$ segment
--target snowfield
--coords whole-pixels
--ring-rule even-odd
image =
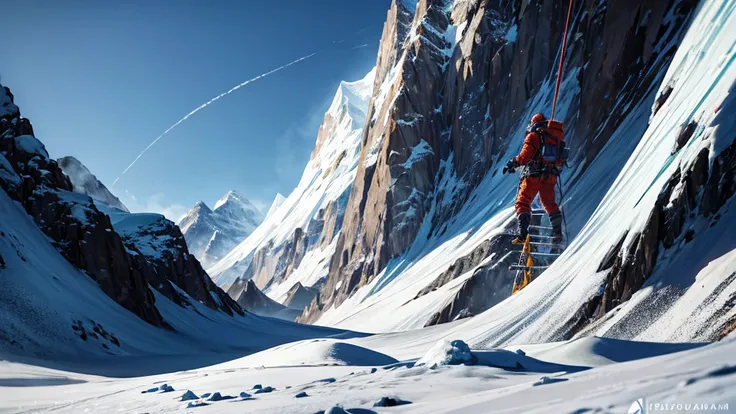
[[[156,307],[172,330],[151,326],[110,299],[91,278],[68,263],[18,204],[0,190],[0,412],[273,413],[534,413],[736,412],[736,332],[722,328],[736,318],[736,196],[725,202],[716,218],[695,213],[683,219],[684,229],[667,250],[658,242],[657,263],[642,288],[602,317],[566,337],[572,315],[605,287],[607,272],[599,270],[609,249],[620,239],[622,251],[631,252],[672,175],[692,167],[707,149],[709,167],[736,137],[736,1],[702,1],[669,69],[660,75],[662,88],[649,90],[585,172],[567,171],[562,180],[577,180],[564,200],[571,239],[563,254],[524,290],[477,315],[425,328],[426,318],[444,307],[475,269],[420,297],[416,295],[451,265],[490,237],[504,232],[512,219],[517,178],[490,172],[442,232],[431,232],[431,222],[424,223],[413,246],[338,306],[325,310],[315,326],[250,315],[232,317],[210,308],[180,291],[187,303],[181,307],[153,289]],[[318,145],[295,191],[285,199],[277,199],[262,225],[209,270],[222,286],[241,276],[260,248],[284,246],[297,228],[305,229],[318,212],[331,202],[342,203],[356,175],[363,126],[376,70],[359,82],[342,83],[328,114],[335,122],[333,134]],[[334,238],[309,251],[289,277],[263,288],[272,299],[283,301],[295,282],[311,287],[325,275],[336,246]],[[102,206],[119,234],[142,238],[135,230],[161,219],[157,214],[131,214]],[[532,100],[521,120],[551,104],[553,85],[548,82]],[[564,118],[580,85],[566,78],[558,113]],[[428,156],[432,150],[424,140],[412,150],[409,164]],[[673,88],[664,105],[650,117],[650,105],[667,88]],[[519,125],[506,159],[520,147],[525,125]],[[462,40],[463,25],[445,34],[451,47]],[[680,130],[696,121],[692,136],[676,148]],[[447,173],[438,187],[445,191],[463,184]],[[155,239],[141,239],[147,255],[161,254]],[[18,143],[45,152],[41,142],[24,138]],[[507,42],[517,42],[517,25],[505,31]],[[680,182],[665,201],[671,204],[684,189]],[[0,100],[0,115],[13,106]],[[80,198],[80,194],[60,192],[61,198]],[[0,155],[0,175],[9,169]],[[85,218],[82,205],[71,213]],[[478,266],[493,265],[492,256]],[[644,136],[633,144],[630,135]],[[706,342],[723,333],[719,342]]]
[[[586,338],[569,342],[472,351],[475,362],[462,365],[415,365],[416,358],[381,366],[379,362],[391,357],[370,357],[361,362],[377,362],[374,366],[351,366],[335,361],[327,350],[341,343],[332,341],[328,346],[314,346],[321,342],[307,341],[280,347],[226,363],[208,366],[203,356],[169,357],[167,362],[173,366],[186,359],[190,369],[153,376],[127,377],[131,369],[141,368],[151,360],[131,358],[126,361],[127,372],[121,373],[116,365],[95,364],[95,375],[86,374],[83,365],[71,370],[56,370],[10,361],[0,361],[0,412],[52,411],[57,412],[189,412],[310,413],[325,412],[338,404],[349,412],[362,413],[385,412],[437,413],[578,413],[593,412],[626,413],[631,404],[646,395],[646,404],[672,404],[673,412],[683,412],[686,406],[716,407],[708,412],[727,412],[736,408],[736,367],[733,363],[736,342],[733,338],[711,345],[641,343],[600,338]],[[426,334],[421,330],[398,335],[381,335],[366,339],[370,343],[382,342],[386,347],[398,349]],[[376,353],[361,346],[342,343],[346,348],[338,352],[345,359],[362,358]],[[401,409],[381,407],[402,401]]]

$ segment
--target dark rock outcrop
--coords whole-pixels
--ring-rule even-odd
[[[491,240],[486,240],[477,247],[469,254],[460,258],[430,284],[418,292],[415,298],[418,298],[439,288],[479,265],[489,255],[491,244]]]
[[[238,304],[244,309],[255,314],[262,316],[274,317],[281,319],[293,321],[298,317],[302,310],[291,309],[271,299],[261,291],[252,280],[243,283],[244,286],[238,288],[236,299]],[[233,297],[233,292],[231,291],[228,293]]]
[[[183,293],[195,300],[213,309],[218,309],[230,315],[243,313],[242,309],[220,288],[214,284],[195,257],[188,252],[185,240],[178,226],[161,216],[156,216],[153,220],[133,228],[118,229],[131,260],[133,268],[142,274],[151,286],[181,306],[187,305],[189,301]]]
[[[168,327],[155,305],[155,297],[148,284],[166,280],[179,284],[193,296],[214,308],[229,312],[242,312],[221,290],[216,289],[199,265],[186,258],[188,253],[178,230],[170,229],[182,242],[171,248],[179,253],[169,261],[155,262],[147,260],[141,261],[142,256],[128,240],[128,247],[114,228],[109,216],[101,211],[91,198],[84,195],[75,194],[71,180],[64,174],[56,161],[50,158],[43,144],[33,136],[30,122],[21,118],[19,109],[14,105],[8,88],[3,88],[5,94],[1,96],[2,108],[0,112],[0,185],[11,197],[19,202],[39,227],[53,242],[55,246],[69,262],[91,277],[109,297],[147,322],[156,326]],[[202,293],[207,288],[223,302],[216,304],[213,295]],[[203,288],[195,287],[197,283],[205,284]]]
[[[518,260],[518,254],[512,253],[512,246],[510,242],[513,236],[507,235],[495,236],[492,240],[483,243],[480,250],[474,251],[477,264],[466,267],[466,271],[480,264],[483,260],[478,258],[492,250],[496,251],[490,261],[486,260],[486,264],[476,268],[471,277],[467,279],[444,307],[430,317],[424,326],[430,326],[444,323],[459,319],[470,317],[483,312],[510,296],[515,274],[507,268]],[[472,254],[465,260],[472,260]],[[486,252],[478,256],[482,251]]]
[[[669,179],[658,198],[643,229],[630,237],[627,232],[610,250],[599,267],[599,271],[607,271],[607,278],[601,290],[601,295],[592,298],[581,306],[575,323],[571,324],[568,330],[561,333],[561,338],[568,338],[576,333],[595,320],[602,317],[622,303],[628,301],[645,283],[655,269],[661,246],[665,251],[676,250],[697,237],[697,232],[687,225],[697,220],[697,216],[712,217],[712,223],[718,220],[718,210],[734,195],[736,166],[736,139],[730,146],[717,155],[709,168],[709,150],[704,148],[693,159],[689,166],[678,168]],[[728,331],[728,327],[724,326],[724,331]]]

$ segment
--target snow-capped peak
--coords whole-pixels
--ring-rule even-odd
[[[253,210],[257,212],[262,214],[248,199],[240,194],[236,191],[230,190],[217,201],[214,206],[213,210],[217,210],[222,207],[229,204],[232,205],[238,205],[246,207],[250,210]]]
[[[266,215],[266,219],[267,218],[273,214],[283,203],[286,199],[287,198],[280,193],[277,193]]]
[[[200,261],[206,264],[218,260],[249,235],[264,219],[263,213],[254,206],[247,198],[235,191],[230,190],[216,202],[215,207],[211,210],[202,200],[196,203],[179,225],[184,235],[190,250]]]
[[[353,82],[342,81],[340,85],[329,109],[328,114],[339,119],[343,111],[344,111],[356,122],[362,126],[364,122],[372,92],[376,71],[375,66],[363,79]]]

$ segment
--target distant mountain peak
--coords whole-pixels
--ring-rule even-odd
[[[192,210],[202,210],[210,212],[213,211],[201,200],[196,203],[195,204]]]
[[[211,210],[203,201],[198,201],[179,224],[187,242],[190,251],[203,263],[208,264],[218,260],[253,232],[264,219],[263,213],[259,210],[244,196],[236,191],[232,190],[225,193],[215,204]]]

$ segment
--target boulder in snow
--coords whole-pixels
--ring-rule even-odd
[[[254,393],[255,394],[269,393],[274,391],[275,390],[274,388],[270,386],[267,386],[256,390]]]
[[[463,340],[454,340],[450,342],[443,339],[436,343],[414,366],[421,366],[426,365],[431,369],[445,365],[458,365],[462,364],[471,365],[475,363],[477,359],[472,353],[468,345]]]
[[[236,397],[227,395],[223,396],[220,392],[215,392],[206,400],[215,402],[220,401],[233,399]]]
[[[190,390],[187,390],[181,397],[180,401],[189,401],[198,400],[199,398],[197,395]]]
[[[412,403],[410,401],[402,400],[397,397],[383,397],[372,406],[377,407],[390,407],[410,404]]]

